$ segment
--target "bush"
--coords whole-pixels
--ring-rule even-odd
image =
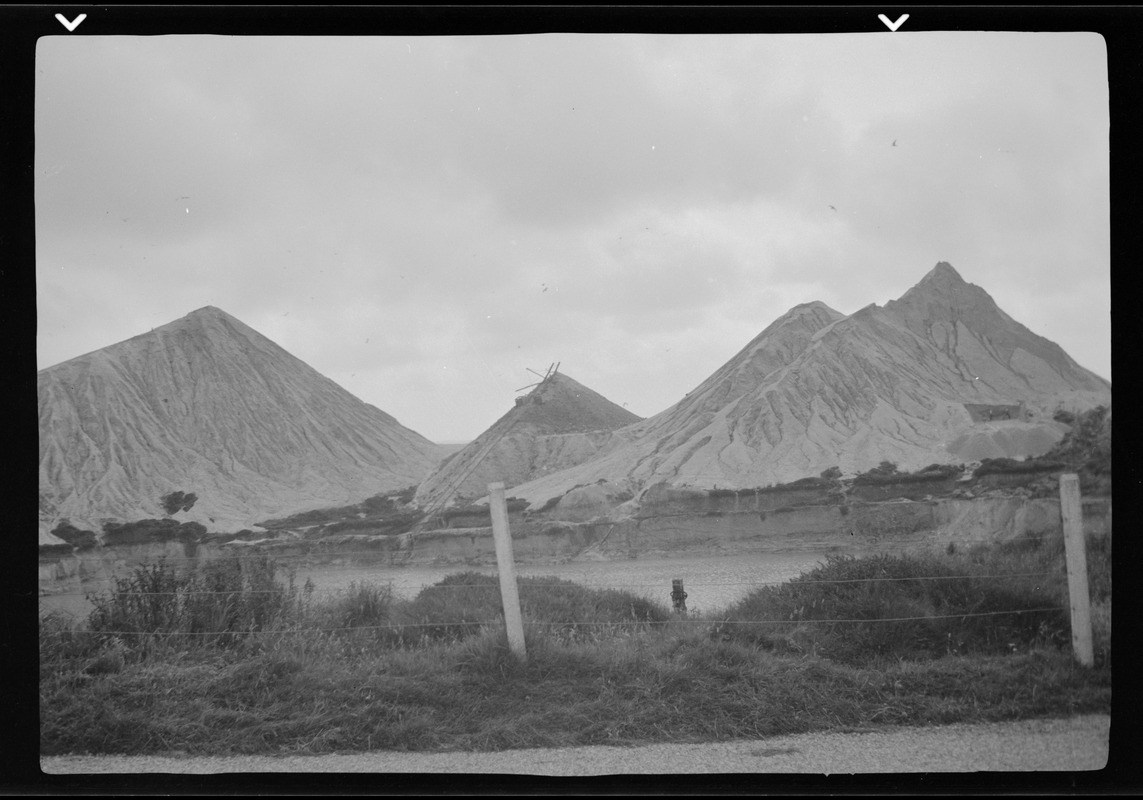
[[[195,522],[180,523],[171,519],[156,520],[152,518],[133,522],[121,523],[108,522],[103,525],[103,542],[108,545],[140,544],[161,541],[181,540],[186,541],[198,541],[207,533],[204,526]]]
[[[168,515],[173,515],[180,511],[189,511],[198,499],[194,493],[185,493],[181,491],[175,491],[165,495],[160,498],[160,503]]]
[[[93,549],[98,543],[98,538],[93,531],[75,528],[68,520],[63,520],[51,533],[73,547],[82,550]]]
[[[386,535],[393,535],[405,532],[413,528],[423,516],[418,512],[396,512],[391,516],[379,519],[375,518],[357,519],[332,523],[321,529],[324,535],[356,531],[366,531]]]
[[[930,479],[941,479],[955,477],[959,477],[964,471],[964,464],[940,464],[934,463],[913,474],[918,477],[924,477]]]
[[[896,464],[888,461],[882,461],[879,466],[857,475],[852,482],[856,485],[863,484],[872,484],[892,482],[899,477]]]
[[[558,638],[571,640],[590,639],[617,629],[632,630],[668,620],[671,616],[666,609],[651,601],[625,591],[586,588],[572,582],[549,577],[534,577],[518,579],[518,591],[525,625],[533,625]],[[461,640],[477,634],[483,626],[499,624],[504,616],[498,576],[469,571],[448,576],[436,584],[425,588],[412,600],[397,609],[393,616],[395,622],[418,626],[413,629],[404,629],[401,634],[406,643],[429,640]],[[591,626],[578,624],[590,620]]]
[[[854,485],[896,485],[920,483],[943,481],[960,475],[963,471],[963,465],[943,464],[932,464],[916,472],[884,472],[877,468],[857,476],[853,480]]]
[[[992,474],[1001,474],[1016,475],[1063,470],[1068,466],[1059,461],[1038,458],[1020,461],[1009,458],[994,458],[992,459],[983,459],[980,465],[973,471],[973,476],[977,478]]]
[[[745,494],[749,493],[756,494],[779,493],[788,491],[827,490],[836,489],[836,480],[822,476],[822,477],[815,477],[811,476],[798,479],[788,483],[783,483],[750,489],[743,489],[740,493]]]
[[[366,510],[367,514],[377,515],[394,511],[396,505],[393,498],[389,496],[379,494],[366,499],[360,505]]]
[[[336,601],[335,610],[335,625],[342,627],[374,627],[389,624],[393,603],[393,594],[390,586],[379,586],[374,583],[351,583],[345,595]]]
[[[480,625],[495,622],[502,614],[498,578],[474,572],[464,572],[448,576],[434,585],[422,589],[415,598],[401,608],[400,623],[407,625],[416,625],[415,629],[402,628],[401,635],[406,643],[422,640],[460,640],[476,633]]]
[[[292,575],[288,586],[276,581],[277,565],[266,557],[242,562],[236,559],[208,561],[180,571],[163,560],[136,568],[130,576],[116,579],[110,593],[92,597],[93,609],[87,621],[91,630],[130,638],[132,645],[144,646],[154,640],[173,641],[188,647],[210,643],[231,646],[250,633],[272,629],[292,610],[295,597]]]
[[[412,485],[392,495],[395,500],[400,503],[405,504],[411,503],[417,490],[417,485]]]
[[[424,518],[422,512],[407,507],[416,491],[415,485],[396,493],[374,495],[357,504],[305,511],[283,518],[276,518],[257,523],[260,527],[271,530],[311,528],[307,535],[326,535],[357,530],[368,530],[383,534],[394,534],[408,531]]]
[[[971,556],[879,556],[868,558],[828,556],[824,565],[781,586],[760,588],[728,611],[716,631],[719,635],[754,642],[775,651],[814,652],[842,662],[861,663],[884,657],[931,657],[954,653],[1005,653],[1016,647],[1066,643],[1068,627],[1066,592],[1059,578],[1019,577],[997,580],[993,575],[1032,572],[1028,564],[1058,563],[1059,554],[1035,545],[1032,556],[980,549]]]
[[[357,518],[357,506],[344,506],[324,509],[317,509],[298,513],[285,518],[276,518],[256,523],[258,527],[270,530],[276,530],[293,528],[306,527],[340,521],[350,517]]]
[[[1064,462],[1081,473],[1081,478],[1086,474],[1093,477],[1111,474],[1111,423],[1108,407],[1100,406],[1081,414],[1073,420],[1073,426],[1058,444],[1042,458]]]

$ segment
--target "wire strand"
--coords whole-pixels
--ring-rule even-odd
[[[696,587],[754,586],[761,587],[781,586],[788,583],[807,584],[834,584],[937,580],[978,580],[1057,576],[1059,572],[1030,572],[987,575],[954,575],[841,579],[807,579],[799,577],[783,581],[686,581],[685,586]],[[260,594],[283,594],[289,591],[284,589],[252,590],[237,589],[221,590],[184,590],[157,592],[146,592],[132,591],[128,593],[110,592],[113,596],[117,594],[128,594],[133,597],[140,596],[166,596]],[[423,584],[420,589],[429,588],[439,590],[477,588],[499,591],[497,585],[485,583],[463,583],[459,584]],[[663,583],[625,583],[623,589],[665,588]],[[544,583],[529,580],[528,588],[562,587],[563,583]],[[315,588],[314,592],[340,593],[349,587],[319,590]],[[585,588],[598,589],[613,589],[611,585],[595,585],[587,584]],[[384,581],[370,585],[385,585]],[[527,581],[527,576],[517,576]]]
[[[206,556],[163,556],[158,559],[167,563],[204,563],[214,561],[260,561],[265,560],[280,561],[318,557],[346,558],[384,555],[391,551],[380,546],[376,549],[343,551],[323,550],[318,546],[304,553],[265,553],[235,554],[213,553]],[[947,545],[1004,544],[1008,542],[991,539],[975,539],[942,538],[914,540],[896,543],[868,542],[863,548],[881,553],[897,548],[913,548],[926,545]],[[823,545],[816,547],[800,547],[795,550],[763,551],[753,551],[748,555],[788,555],[792,553],[832,555],[844,556],[853,554],[841,550],[838,545]],[[316,540],[293,542],[281,542],[282,547],[301,547],[307,544],[316,545]],[[124,561],[111,556],[100,556],[95,559],[102,563]],[[391,568],[428,567],[432,565],[418,565],[393,564]],[[1012,542],[1031,541],[1030,537],[1008,540]],[[464,531],[473,529],[447,528],[442,530]],[[739,556],[703,556],[703,557],[734,558]],[[404,534],[386,535],[386,539],[391,539]],[[410,532],[414,535],[428,533],[433,531]],[[355,565],[334,565],[325,566],[342,566],[353,569]],[[472,534],[458,532],[457,536],[471,536]],[[375,564],[365,564],[361,567],[375,567]],[[457,569],[463,569],[466,565],[457,565]]]
[[[261,635],[265,636],[362,631],[397,631],[409,628],[499,627],[503,624],[501,619],[479,621],[460,620],[361,626],[340,626],[316,628],[292,628],[283,630],[153,631],[100,630],[96,631],[40,631],[41,636],[86,634],[114,636],[185,636]],[[699,621],[683,617],[682,620],[698,622],[720,628],[727,625],[796,625],[806,623],[870,624],[945,619],[963,619],[1051,612],[1061,610],[1059,606],[1040,608],[954,614],[875,618],[819,618],[732,620],[707,619]],[[657,626],[669,625],[681,620],[646,620],[632,619],[617,621],[565,621],[559,622],[523,621],[524,626],[539,627],[600,627]]]

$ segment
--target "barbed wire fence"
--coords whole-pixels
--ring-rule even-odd
[[[586,589],[620,589],[645,597],[660,593],[667,598],[672,585],[664,581],[634,582],[617,574],[603,576],[592,574],[586,566],[581,573],[565,573],[563,577],[538,575],[522,576],[530,589],[558,588],[577,578]],[[1059,578],[1059,571],[1038,572],[979,573],[901,577],[886,576],[866,578],[832,579],[797,578],[799,585],[888,584],[904,582],[965,580],[1002,582],[1016,579]],[[721,580],[701,578],[686,580],[685,584],[692,594],[700,596],[713,588],[720,597],[734,596],[741,598],[758,589],[785,585],[790,579],[754,580]],[[807,623],[873,624],[948,618],[992,617],[1059,610],[1057,606],[999,612],[974,612],[965,614],[870,618],[831,618],[798,620]],[[457,619],[426,622],[396,622],[379,625],[323,626],[305,629],[312,632],[336,633],[450,626],[478,628],[489,624],[489,620],[479,621]],[[495,590],[490,583],[448,582],[407,586],[403,594],[410,596],[430,587],[437,591],[461,591],[471,589]],[[177,591],[130,591],[135,597],[194,596],[234,596],[239,590],[184,589]],[[552,622],[525,620],[525,627],[534,629],[575,627],[580,628],[614,626],[614,622],[583,620]],[[995,545],[995,539],[926,539],[927,545]],[[456,565],[438,568],[441,575],[473,572],[494,575],[494,568]],[[243,554],[216,557],[212,560],[242,562],[278,561],[280,557]],[[790,619],[752,619],[748,620],[716,620],[723,625],[753,624],[768,625],[789,624]],[[246,589],[239,592],[250,595],[280,595],[284,589]],[[839,556],[835,548],[822,547],[802,552],[807,555]],[[362,565],[335,564],[322,567],[327,570],[363,571]],[[233,635],[233,630],[182,632],[197,636]],[[100,630],[103,634],[125,636],[147,635],[144,631]],[[58,608],[55,612],[80,622],[84,615]],[[375,585],[392,588],[391,577],[381,573]],[[674,574],[687,575],[687,559],[680,559]],[[667,626],[673,620],[657,621],[648,620],[643,623],[649,626]],[[326,598],[337,597],[343,587],[324,592]],[[113,585],[104,590],[87,593],[93,597],[114,591]],[[187,557],[165,561],[192,563],[199,560]],[[544,572],[544,566],[531,566],[530,572]],[[892,550],[883,548],[877,554],[893,555]],[[293,558],[307,558],[306,554],[293,554]],[[49,635],[61,635],[61,631],[47,631]],[[338,553],[339,558],[352,554]],[[361,551],[362,556],[373,551]]]
[[[1061,518],[1065,536],[1068,585],[1077,658],[1084,663],[1091,663],[1090,599],[1087,595],[1086,558],[1083,552],[1082,508],[1077,475],[1063,475],[1060,479]],[[297,566],[289,567],[291,560],[305,560],[310,567],[315,558],[354,559],[380,559],[386,552],[381,546],[361,551],[337,551],[324,549],[320,542],[293,545],[307,552],[209,555],[210,562],[234,561],[239,567],[244,562],[274,563],[296,572]],[[438,518],[457,490],[515,426],[515,420],[487,442],[472,461],[449,480],[440,495],[429,504],[422,521]],[[877,624],[930,619],[984,617],[1014,615],[1059,610],[1055,607],[940,615],[864,618],[811,618],[798,621],[805,623]],[[925,537],[921,541],[887,542],[875,537],[857,547],[889,555],[896,549],[901,555],[921,545],[928,547],[998,544],[995,538],[969,540],[959,537],[944,539]],[[456,620],[448,621],[390,623],[383,625],[308,627],[309,632],[333,633],[349,631],[448,626],[487,626],[491,621]],[[1016,578],[1058,577],[1058,573],[1018,573],[993,575],[919,576],[898,579],[883,577],[811,582],[830,583],[873,583],[897,580],[935,580],[963,579],[1004,581]],[[691,588],[740,587],[742,597],[757,589],[788,583],[788,579],[775,581],[691,581]],[[632,584],[628,578],[615,585],[598,585],[598,575],[589,576],[586,568],[582,578],[589,589],[650,590],[662,584]],[[131,592],[136,596],[173,596],[234,595],[236,590],[184,589],[170,592]],[[527,628],[582,627],[616,624],[589,620],[550,622],[531,620],[524,623]],[[684,579],[674,578],[671,595],[676,610],[685,609]],[[721,624],[777,625],[790,623],[790,619],[755,619],[747,620],[723,620]],[[115,573],[121,569],[120,559],[101,559],[101,566],[115,585]],[[839,555],[837,546],[799,548],[804,555]],[[205,560],[197,556],[162,559],[166,564],[200,564]],[[179,632],[190,635],[215,636],[234,634],[233,630]],[[123,636],[146,635],[146,631],[100,630],[102,634]],[[365,564],[327,564],[324,569],[364,569]],[[281,593],[282,589],[245,589],[240,592],[257,595]],[[451,584],[434,588],[460,590],[488,584]],[[644,620],[643,625],[663,625],[669,622]],[[56,609],[56,616],[69,616],[68,610]],[[529,585],[542,588],[544,584],[531,579]],[[467,571],[459,567],[446,569],[451,573]],[[56,630],[43,633],[65,635],[67,631]],[[80,614],[70,613],[74,622],[80,622]],[[1079,571],[1083,571],[1082,586],[1077,585]],[[685,573],[685,560],[676,572]]]

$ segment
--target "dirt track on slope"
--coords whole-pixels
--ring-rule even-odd
[[[1110,716],[1087,715],[1070,718],[919,728],[887,728],[865,733],[814,733],[755,740],[694,744],[659,744],[636,747],[597,746],[561,749],[534,749],[483,753],[461,752],[436,753],[378,752],[314,756],[172,757],[138,756],[57,756],[41,758],[42,771],[49,775],[175,773],[180,774],[261,773],[401,773],[424,774],[467,773],[546,776],[571,776],[748,773],[794,773],[824,775],[884,773],[1052,772],[1083,772],[1104,769],[1109,757]]]

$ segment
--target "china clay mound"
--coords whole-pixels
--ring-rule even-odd
[[[418,488],[414,501],[423,507],[474,500],[486,494],[488,483],[503,482],[509,487],[574,466],[596,455],[609,445],[612,431],[640,420],[637,416],[557,370],[525,396],[518,398],[514,407],[473,442],[441,464]]]

